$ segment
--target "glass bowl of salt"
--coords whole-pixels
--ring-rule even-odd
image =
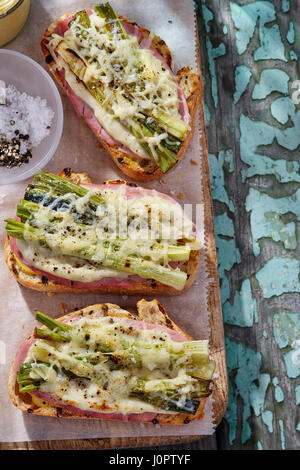
[[[45,166],[53,156],[59,144],[63,127],[63,110],[60,95],[51,77],[39,64],[21,53],[0,48],[0,184],[4,185],[18,182],[30,177]]]

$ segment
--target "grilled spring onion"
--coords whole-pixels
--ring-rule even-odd
[[[88,34],[86,30],[87,29],[91,26],[89,17],[85,10],[76,13],[73,18],[69,23],[68,26],[71,27],[75,22],[76,24],[77,20],[82,27],[77,26],[75,27],[77,35],[78,34],[80,34],[85,40],[88,36]]]
[[[37,204],[46,207],[50,206],[51,209],[57,211],[73,210],[76,217],[76,222],[87,223],[93,223],[96,216],[96,211],[98,207],[105,204],[105,201],[100,197],[92,194],[87,203],[87,206],[84,214],[77,214],[72,206],[75,200],[88,194],[88,189],[73,183],[65,179],[53,174],[40,171],[34,177],[38,184],[31,184],[27,186],[24,198],[28,203],[19,208],[20,214],[18,216],[22,219],[26,220],[32,215],[30,212],[35,210],[36,206],[32,205],[30,210],[29,202]]]
[[[169,352],[171,362],[175,362],[184,356],[188,358],[185,364],[188,374],[194,377],[204,380],[209,380],[212,376],[215,366],[214,361],[209,359],[208,341],[189,341],[182,343],[182,349],[178,351],[174,351],[169,345],[164,343],[152,345],[142,344],[137,342],[127,343],[123,341],[121,345],[122,350],[114,351],[111,345],[97,342],[96,352],[75,356],[76,359],[95,364],[103,360],[108,360],[116,368],[120,367],[139,368],[143,368],[143,350],[148,349],[153,350],[154,355],[157,350],[165,349]],[[36,319],[49,329],[35,329],[35,336],[42,339],[47,339],[60,342],[71,341],[73,330],[71,326],[57,321],[51,318],[39,311],[36,311]],[[88,347],[90,334],[87,330],[84,335],[79,339]]]
[[[111,361],[114,366],[109,370],[116,370],[123,368],[141,367],[141,362],[132,365],[133,349],[117,354],[92,353],[74,356],[70,355],[69,361],[65,359],[65,354],[62,355],[49,343],[74,339],[78,345],[77,329],[68,324],[57,321],[36,310],[36,318],[50,330],[35,329],[39,332],[47,331],[57,335],[52,337],[37,336],[47,340],[47,347],[43,347],[43,341],[32,346],[35,358],[34,362],[26,362],[22,364],[17,375],[20,393],[30,392],[43,387],[49,379],[50,367],[57,373],[67,376],[70,380],[80,378],[92,380],[101,385],[107,380],[106,374],[92,367],[102,361],[106,361],[114,354],[115,358]],[[182,413],[195,414],[199,406],[199,398],[208,396],[210,392],[209,386],[212,373],[207,380],[192,379],[192,387],[189,392],[181,394],[176,380],[170,379],[161,379],[147,380],[138,378],[134,376],[128,379],[128,396],[151,404],[164,410]],[[202,363],[210,359],[206,356],[207,342],[187,342],[183,344],[185,354],[198,352]],[[51,366],[47,361],[50,351],[55,360],[55,365]],[[87,347],[89,336],[86,329],[80,339],[85,338]],[[156,349],[157,343],[152,348]],[[162,347],[167,346],[162,343]]]
[[[206,397],[210,394],[209,387],[209,381],[198,381],[193,391],[189,393],[187,398],[183,398],[178,392],[178,386],[171,379],[150,381],[139,379],[137,379],[135,384],[131,387],[130,396],[140,399],[160,408],[173,411],[195,414],[199,406],[199,401],[194,398]],[[153,387],[153,381],[155,384]]]
[[[120,34],[123,39],[129,38],[122,24],[117,15],[109,3],[108,3],[101,5],[94,5],[94,8],[98,16],[103,17],[106,21],[105,26],[110,32],[114,32]],[[181,140],[183,139],[188,129],[188,127],[186,123],[180,119],[170,115],[160,109],[156,114],[151,117],[155,120],[157,119],[161,125],[163,125],[174,136]],[[82,24],[80,18],[77,20]],[[160,127],[160,132],[162,131]]]
[[[48,190],[35,189],[35,185],[32,189],[27,189],[24,198],[17,207],[17,215],[22,221],[31,220],[34,224],[35,215],[43,208],[49,211],[49,216],[55,220],[56,218],[55,213],[70,212],[74,217],[74,222],[83,225],[92,225],[99,221],[96,212],[91,209],[89,205],[79,212],[76,209],[75,203],[77,199],[72,197],[68,198],[65,197],[61,199],[59,195],[49,194]],[[57,219],[59,219],[59,215],[57,213]]]
[[[35,175],[36,185],[30,185],[27,189],[25,196],[28,200],[23,200],[17,209],[17,215],[22,221],[8,219],[6,227],[9,235],[18,239],[29,239],[43,247],[51,249],[47,241],[47,235],[57,233],[56,223],[61,219],[62,215],[56,212],[72,211],[77,229],[86,225],[91,225],[95,221],[97,208],[106,202],[99,196],[94,194],[90,196],[83,214],[77,214],[74,210],[74,201],[88,194],[89,190],[56,175],[49,173],[40,172]],[[97,240],[103,244],[88,245],[80,250],[76,250],[76,245],[70,249],[61,248],[61,254],[73,256],[97,263],[97,256],[103,266],[139,275],[144,278],[153,279],[181,290],[184,286],[187,276],[183,271],[162,266],[139,256],[138,252],[121,257],[123,239],[117,239],[112,241],[103,240]],[[170,261],[187,261],[190,257],[191,247],[187,245],[170,245],[167,250],[158,242],[154,242],[152,248],[156,258],[161,250],[161,257]],[[43,210],[44,204],[49,222],[48,226],[41,230],[36,227],[35,215],[38,219],[39,210]]]
[[[41,323],[48,327],[51,330],[57,330],[62,333],[66,333],[71,331],[72,327],[69,325],[58,321],[49,317],[43,313],[38,310],[36,310],[36,319]]]
[[[136,368],[141,369],[143,365],[142,358],[138,351],[133,348],[120,352],[98,353],[90,354],[75,356],[76,359],[95,365],[101,362],[105,362],[109,363],[110,370],[116,370],[124,368]]]
[[[189,259],[191,250],[188,245],[184,245],[180,246],[174,245],[169,246],[166,253],[162,244],[155,242],[152,246],[153,253],[158,253],[160,250],[163,258],[166,254],[169,261],[185,261]],[[23,221],[29,220],[31,224],[34,228],[35,215],[38,215],[41,208],[38,204],[24,200],[17,206],[17,216]],[[50,229],[52,234],[55,230],[55,222],[60,219],[56,215],[56,211],[51,209],[46,208],[45,210],[49,218],[49,231]],[[103,246],[114,250],[115,251],[119,251],[122,246],[122,240],[117,238],[113,244],[109,241],[103,242]],[[93,222],[96,218],[96,216],[89,216],[88,221],[84,215],[76,216],[76,222],[79,222],[84,225],[84,224]]]
[[[117,33],[121,35],[124,40],[128,37],[126,32],[121,22],[113,9],[109,3],[107,2],[106,4],[96,5],[93,6],[97,15],[105,19],[106,20],[105,27],[108,33]],[[81,22],[81,18],[79,18],[80,24]]]
[[[182,271],[157,265],[153,262],[131,255],[121,258],[117,251],[112,251],[109,249],[95,245],[79,249],[65,248],[61,254],[77,257],[89,261],[95,261],[95,257],[99,256],[103,266],[120,271],[127,272],[131,274],[136,274],[145,279],[152,279],[179,290],[184,288],[187,278],[187,274]],[[11,219],[7,219],[6,231],[10,237],[27,241],[29,237],[31,241],[45,248],[50,248],[43,232],[27,224]]]
[[[32,391],[40,388],[41,384],[43,381],[40,379],[35,378],[31,377],[31,373],[33,372],[33,367],[34,367],[32,363],[23,363],[20,368],[17,374],[17,379],[19,386],[19,391],[20,393],[24,393]],[[44,363],[45,367],[49,367],[49,364]]]
[[[41,339],[50,340],[54,341],[63,342],[70,341],[70,337],[69,339],[67,336],[54,332],[50,330],[45,329],[35,328],[34,332],[34,336]]]
[[[143,145],[142,146],[147,154],[151,157],[164,173],[171,169],[176,164],[178,160],[168,148],[168,143],[166,140],[162,140],[161,144],[152,151],[150,147],[145,140],[158,134],[145,125],[147,119],[145,116],[141,121],[137,119],[134,120],[134,127],[129,119],[120,121]],[[91,94],[101,105],[105,106],[107,113],[114,114],[108,101],[105,93],[110,91],[97,79],[89,79],[88,81],[84,81],[84,77],[86,68],[84,63],[81,59],[74,56],[70,49],[63,50],[62,45],[57,47],[57,52],[65,61],[69,66],[72,72],[85,83],[85,85]],[[111,90],[110,93],[112,99],[116,98],[120,101],[128,101],[123,96],[118,94],[115,90]],[[182,142],[177,140],[176,152],[178,152],[181,146]],[[163,129],[159,128],[160,130],[159,135],[165,132]],[[174,150],[175,146],[173,145],[169,147]]]
[[[44,384],[48,381],[42,378],[45,368],[50,368],[50,364],[42,361],[37,361],[35,362],[31,362],[23,363],[20,368],[17,374],[17,381],[19,385],[19,393],[25,393],[30,392],[42,388]],[[61,367],[61,372],[70,378],[76,378],[80,377],[85,378],[85,377],[76,374],[70,370],[63,367]],[[58,367],[54,365],[53,369],[58,372]],[[44,356],[47,361],[47,353],[45,352]],[[40,353],[44,352],[40,348]]]
[[[140,143],[142,147],[145,151],[155,162],[159,167],[164,174],[169,170],[176,164],[178,160],[174,156],[170,150],[163,145],[164,141],[152,150],[149,143],[145,142],[145,138],[151,138],[155,136],[155,133],[148,126],[144,124],[145,120],[142,122],[138,119],[134,117],[130,125],[130,129],[133,134]]]
[[[129,397],[139,398],[139,400],[147,402],[159,408],[172,411],[187,413],[194,415],[196,413],[199,406],[199,401],[193,398],[183,399],[180,395],[173,390],[169,391],[164,380],[160,381],[160,389],[155,391],[150,391],[146,390],[146,381],[139,380],[137,385],[129,386]],[[40,362],[28,363],[23,363],[17,375],[17,379],[20,393],[27,393],[41,388],[48,381],[36,377],[38,367],[49,367],[49,364],[39,361]],[[67,365],[67,368],[63,367],[62,368],[63,373],[70,378],[77,378],[79,377],[86,378],[82,373],[75,368],[71,369]],[[201,394],[195,393],[198,398],[209,395],[208,387],[206,387],[206,391],[202,390]]]
[[[25,198],[17,208],[17,216],[23,221],[34,219],[34,214],[40,210],[40,206],[50,207],[52,211],[68,210],[72,210],[76,217],[76,222],[87,224],[95,222],[96,216],[96,211],[99,206],[104,204],[105,202],[100,196],[92,195],[87,202],[87,207],[84,214],[77,214],[72,205],[75,200],[88,194],[88,190],[51,173],[39,172],[34,177],[38,184],[28,186],[25,193]],[[191,250],[188,245],[182,245],[178,246],[168,246],[168,259],[171,261],[184,261],[189,259]],[[154,244],[153,250],[160,249],[160,244]],[[66,197],[70,195],[69,199]]]
[[[79,197],[84,197],[89,191],[85,188],[57,175],[40,171],[34,175],[34,180],[43,185],[50,188],[55,191],[60,195],[70,194],[74,194]],[[94,205],[96,207],[104,203],[104,200],[100,197],[96,195],[92,195],[89,201],[89,203]]]

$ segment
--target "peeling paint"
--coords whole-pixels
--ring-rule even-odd
[[[229,301],[225,302],[223,306],[223,315],[224,323],[244,327],[249,327],[253,326],[253,324],[258,322],[258,317],[257,302],[252,296],[250,281],[249,279],[245,279],[242,283],[241,291],[236,291],[234,297],[234,301],[232,305]]]
[[[287,148],[293,147],[293,149],[297,148],[299,144],[300,134],[300,128],[293,127],[293,135],[288,137],[292,140],[288,141],[286,132],[260,121],[255,121],[249,118],[245,115],[241,113],[240,120],[240,151],[242,161],[250,167],[241,170],[243,182],[250,177],[257,175],[274,175],[278,181],[284,183],[293,181],[300,182],[300,164],[296,161],[290,161],[288,162],[284,159],[274,159],[259,152],[259,146],[270,146],[274,141],[275,137],[277,137],[279,144]],[[277,118],[284,118],[277,113]],[[278,140],[282,135],[282,140]],[[253,137],[255,134],[255,140]]]
[[[286,13],[290,11],[290,0],[282,0],[282,10],[285,14]]]
[[[295,40],[295,32],[294,23],[292,22],[290,22],[289,29],[287,35],[287,39],[290,44],[294,44]]]
[[[272,381],[273,384],[275,388],[275,398],[276,402],[280,403],[284,401],[284,393],[282,389],[279,385],[279,382],[277,377],[274,377]]]
[[[291,50],[290,53],[290,58],[292,61],[296,61],[298,60],[298,56],[297,53],[293,50]]]
[[[300,404],[300,384],[295,389],[295,402],[285,399],[286,385],[300,375],[300,314],[286,311],[273,311],[274,305],[284,293],[294,299],[300,296],[300,262],[297,250],[299,246],[300,192],[298,188],[300,181],[300,108],[293,103],[289,86],[298,78],[296,72],[298,57],[300,27],[293,16],[286,17],[292,6],[288,0],[276,2],[269,0],[243,0],[227,2],[220,12],[220,1],[197,0],[204,16],[208,65],[205,64],[209,100],[205,110],[208,127],[208,138],[212,193],[216,208],[215,225],[222,302],[226,336],[226,348],[229,379],[229,403],[225,418],[229,425],[229,444],[239,448],[241,442],[249,447],[255,445],[257,449],[270,448],[270,442],[283,450],[291,443],[290,435],[285,436],[285,430],[300,431],[300,420],[284,415],[291,406]],[[219,125],[218,112],[222,116],[230,116],[230,121],[217,129],[210,123],[216,118]],[[282,359],[286,372],[283,376],[273,366]],[[271,331],[266,314],[269,310],[273,313]],[[251,240],[244,239],[246,234],[251,232],[253,253],[251,253]],[[237,174],[232,149],[235,149],[236,163],[241,172]],[[266,311],[259,311],[258,307],[266,307]],[[234,233],[237,226],[242,233]],[[270,353],[276,361],[270,361]],[[278,347],[274,349],[274,340]]]
[[[234,102],[236,105],[248,86],[253,73],[251,71],[248,67],[244,65],[240,65],[235,68],[235,92],[233,96]]]
[[[218,89],[218,83],[216,71],[215,60],[222,56],[226,54],[226,48],[224,43],[220,43],[217,47],[213,47],[213,45],[208,34],[207,34],[206,39],[206,49],[208,56],[209,69],[210,73],[211,81],[211,91],[214,103],[215,108],[217,108],[219,100]],[[205,23],[205,27],[206,33],[210,32],[210,23],[214,18],[213,13],[207,7],[204,0],[202,0],[202,10]]]
[[[276,91],[286,95],[289,89],[288,84],[290,79],[288,75],[283,71],[279,69],[266,69],[268,70],[263,70],[261,74],[259,83],[255,85],[252,95],[252,98],[256,100],[264,99],[268,96],[273,92]]]
[[[226,168],[228,172],[234,172],[234,163],[233,154],[232,150],[228,150],[224,151],[221,151],[218,156],[209,153],[210,174],[210,178],[211,182],[213,199],[224,203],[228,206],[231,211],[234,211],[234,206],[233,201],[230,201],[228,195],[226,188],[224,172]]]
[[[275,7],[270,1],[257,1],[246,5],[242,6],[232,2],[230,4],[231,16],[236,29],[235,34],[238,54],[242,55],[246,51],[249,44],[254,35],[257,21],[259,24],[259,34],[260,46],[253,54],[255,61],[271,59],[278,59],[286,62],[284,45],[282,41],[278,25],[266,26],[269,23],[275,21],[276,17]]]
[[[297,246],[296,224],[293,221],[285,222],[283,216],[289,213],[294,214],[297,219],[300,220],[300,189],[290,196],[283,198],[273,198],[255,189],[250,188],[246,201],[245,207],[247,212],[251,212],[250,217],[250,222],[252,237],[254,255],[257,256],[260,254],[260,249],[259,240],[266,238],[270,238],[276,242],[282,242],[287,250],[295,250]]]
[[[298,385],[295,389],[296,401],[296,405],[299,405],[300,403],[300,385]]]
[[[282,420],[281,419],[279,420],[280,434],[281,444],[282,450],[285,450],[285,440],[284,425]]]
[[[257,441],[257,449],[259,450],[263,450],[263,447],[261,442],[259,441]]]
[[[205,104],[205,119],[206,127],[209,127],[210,125],[211,119],[211,115],[208,105]]]
[[[240,253],[236,245],[233,221],[225,213],[215,217],[215,225],[216,243],[218,255],[219,273],[221,284],[221,298],[222,304],[228,300],[230,296],[230,289],[229,280],[226,274],[235,264],[241,262],[241,258]]]
[[[232,444],[236,436],[236,431],[237,421],[236,419],[237,399],[239,395],[243,399],[242,419],[242,429],[241,438],[243,444],[251,437],[251,428],[248,421],[251,415],[251,407],[257,417],[261,415],[264,409],[264,405],[267,389],[270,382],[270,378],[269,374],[263,374],[260,372],[262,360],[262,357],[260,353],[244,346],[243,344],[234,342],[227,338],[225,338],[229,379],[231,386],[231,393],[229,409],[229,413],[226,418],[229,424],[230,430],[230,439]]]
[[[274,338],[278,347],[284,350],[283,357],[288,377],[293,378],[300,376],[300,313],[296,312],[288,312],[282,311],[274,314],[273,319],[273,328]],[[296,392],[296,398],[300,396],[300,391]]]
[[[269,410],[264,410],[262,413],[262,419],[265,425],[267,426],[269,433],[273,433],[273,413]]]
[[[264,298],[270,298],[274,296],[278,296],[288,292],[300,292],[300,283],[299,278],[300,266],[300,262],[298,259],[283,257],[275,257],[265,263],[265,264],[256,274],[256,278],[258,281]]]

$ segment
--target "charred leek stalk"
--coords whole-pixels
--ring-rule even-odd
[[[101,386],[108,381],[108,371],[100,365],[108,364],[111,372],[127,369],[126,376],[128,397],[134,398],[151,404],[160,409],[182,413],[195,414],[199,406],[199,398],[206,397],[210,394],[210,382],[213,372],[205,379],[197,377],[190,378],[188,389],[184,384],[182,391],[176,375],[170,379],[170,371],[176,370],[176,362],[172,359],[167,378],[147,379],[137,377],[137,370],[144,370],[142,350],[146,347],[151,350],[152,363],[155,363],[159,348],[166,348],[181,362],[183,357],[185,364],[198,363],[198,369],[210,363],[214,366],[213,362],[209,359],[207,341],[192,341],[181,343],[175,347],[175,343],[155,343],[146,345],[142,342],[135,341],[127,344],[122,339],[109,347],[103,343],[101,346],[102,351],[98,353],[100,344],[90,340],[91,332],[88,327],[76,329],[76,322],[73,326],[53,319],[41,312],[36,311],[36,319],[45,325],[49,329],[35,328],[35,336],[40,339],[31,346],[31,353],[21,367],[17,374],[20,394],[44,388],[51,379],[51,374],[58,375],[64,380],[85,379],[93,381]],[[71,352],[67,357],[66,352],[61,353],[57,345],[66,341],[71,342],[71,350],[81,344],[85,353],[75,355]],[[162,367],[158,355],[157,360],[157,368]]]
[[[120,34],[123,39],[129,38],[122,24],[117,15],[109,3],[107,2],[106,4],[98,5],[94,5],[94,8],[98,16],[103,17],[106,21],[105,26],[109,32],[114,33]],[[188,129],[188,127],[186,123],[180,119],[174,117],[161,110],[159,110],[156,114],[151,116],[156,120],[162,125],[174,136],[181,140],[183,139]],[[126,89],[127,94],[129,89]]]
[[[131,132],[132,132],[142,145],[145,152],[151,157],[164,173],[174,166],[177,161],[176,155],[179,151],[186,133],[188,129],[188,125],[181,119],[173,116],[158,108],[154,113],[147,115],[146,110],[141,110],[135,120],[135,126],[130,123],[130,119],[121,120],[121,123]],[[118,83],[123,89],[122,93],[118,92],[114,87],[104,85],[101,81],[101,76],[96,76],[92,77],[88,70],[89,65],[81,55],[79,49],[74,50],[68,46],[68,43],[63,40],[56,49],[56,53],[67,63],[71,70],[84,84],[88,89],[92,95],[110,114],[114,114],[112,110],[112,102],[122,103],[128,106],[134,99],[127,85],[118,79]],[[119,35],[121,39],[126,40],[128,36],[121,22],[109,3],[94,6],[96,14],[105,20],[105,28],[108,35]],[[90,35],[91,22],[88,15],[84,10],[76,14],[70,24],[71,28],[75,28],[76,34],[86,39],[93,45],[93,38],[91,33]],[[165,135],[167,132],[167,138],[162,138],[158,145],[149,146],[149,138],[155,138],[160,135]],[[136,55],[133,47],[131,54]],[[149,118],[152,124],[149,126]]]
[[[153,151],[147,142],[151,138],[166,133],[157,123],[155,132],[152,127],[147,126],[147,117],[140,118],[135,118],[133,125],[130,119],[119,121],[129,130],[133,133],[139,142],[143,144],[142,146],[147,154],[154,160],[164,173],[172,168],[178,161],[175,155],[168,149],[170,148],[177,153],[180,149],[182,142],[169,135],[169,140],[163,139],[158,146],[155,146]],[[103,106],[109,114],[113,114],[112,107],[112,102],[124,102],[128,101],[125,97],[119,94],[115,90],[111,90],[103,85],[99,79],[89,78],[86,82],[85,77],[87,69],[84,62],[80,57],[76,57],[68,47],[61,44],[57,49],[57,53],[62,57],[76,76],[82,80],[93,97]]]
[[[86,260],[97,265],[138,275],[143,278],[155,280],[182,291],[188,276],[183,270],[173,268],[168,264],[172,261],[178,262],[190,260],[191,250],[199,249],[199,242],[194,238],[185,239],[171,244],[154,239],[144,249],[143,245],[132,243],[128,244],[129,236],[120,237],[114,232],[108,232],[106,218],[103,226],[101,217],[97,215],[99,207],[106,215],[107,207],[107,201],[100,195],[56,175],[49,173],[39,172],[34,177],[37,184],[29,185],[25,193],[25,199],[21,201],[17,208],[17,215],[20,220],[7,219],[7,232],[11,237],[29,242],[56,252],[60,255],[71,256]],[[151,225],[153,221],[148,218],[147,223]],[[64,222],[66,216],[68,222]],[[44,221],[41,226],[40,220]]]
[[[171,245],[167,248],[167,252],[162,244],[153,241],[152,252],[156,255],[161,251],[161,257],[167,256],[169,261],[185,261],[189,259],[191,251],[191,248],[187,245]],[[39,205],[22,199],[21,203],[17,207],[17,216],[23,221],[30,221],[30,223],[34,228],[35,220],[35,216],[38,217],[41,209]],[[59,219],[55,209],[54,210],[46,208],[45,212],[49,218],[49,232],[51,229],[51,233],[55,232],[55,224]],[[121,250],[123,242],[122,239],[116,238],[113,243],[108,241],[103,243],[103,247],[112,249],[116,252]],[[79,222],[84,225],[96,219],[96,215],[93,213],[87,221],[84,214],[76,215],[76,212],[73,210],[77,222]],[[138,253],[132,253],[137,256],[138,256]]]
[[[136,274],[145,279],[153,279],[166,285],[173,287],[178,290],[183,289],[187,279],[187,274],[182,271],[158,265],[151,261],[131,255],[129,255],[124,258],[120,257],[117,249],[113,251],[110,248],[100,247],[96,245],[92,246],[88,246],[79,249],[64,246],[63,250],[60,249],[62,255],[73,256],[86,260],[95,262],[99,259],[103,266],[132,274]],[[6,230],[9,236],[18,239],[32,242],[45,248],[52,249],[43,231],[37,229],[30,225],[11,219],[7,219]]]
[[[108,360],[117,367],[142,368],[144,352],[151,350],[155,356],[162,349],[167,351],[170,356],[170,360],[173,365],[178,361],[184,364],[189,375],[201,379],[205,381],[210,379],[213,373],[215,365],[213,361],[209,359],[208,341],[203,340],[199,341],[188,341],[181,344],[181,348],[174,348],[167,343],[158,343],[151,345],[138,342],[129,343],[122,341],[119,346],[114,346],[99,341],[93,351],[83,355],[75,356],[76,359],[91,363],[98,363],[102,360]],[[61,342],[71,341],[74,334],[74,330],[70,325],[59,322],[47,316],[40,311],[36,311],[36,319],[50,329],[35,329],[35,336],[38,338]],[[90,347],[89,339],[91,334],[88,330],[80,336],[76,335],[76,340],[88,347]]]
[[[96,5],[94,5],[94,8],[98,16],[99,16],[105,19],[105,26],[108,33],[114,33],[112,34],[119,33],[124,40],[128,37],[126,32],[121,22],[113,9],[109,3],[107,2],[106,4]]]

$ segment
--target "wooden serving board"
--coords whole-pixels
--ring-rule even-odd
[[[207,264],[209,272],[209,277],[213,280],[208,288],[208,308],[211,313],[210,318],[211,335],[210,336],[210,344],[211,352],[216,363],[216,373],[217,377],[214,382],[213,391],[213,396],[214,402],[213,407],[214,419],[216,426],[219,424],[225,412],[228,398],[228,389],[226,363],[222,313],[220,300],[219,281],[217,263],[213,213],[209,174],[208,155],[206,137],[205,133],[202,134],[201,143],[204,157],[202,167],[203,183],[206,243],[207,245]],[[176,436],[176,428],[174,428],[174,436],[142,437],[131,438],[89,439],[28,442],[8,443],[0,444],[0,449],[31,450],[49,449],[53,450],[64,449],[71,449],[75,450],[84,449],[113,449],[168,445],[175,444],[182,444],[197,440],[204,436]],[[202,129],[205,129],[204,114],[204,105],[202,101],[200,108],[200,121]]]
[[[216,376],[213,387],[213,413],[215,426],[219,424],[226,410],[228,397],[228,388],[223,323],[220,296],[219,281],[214,226],[214,221],[211,190],[210,183],[208,153],[205,125],[204,102],[202,98],[199,109],[201,134],[199,152],[202,148],[201,168],[204,209],[205,239],[206,247],[208,276],[211,280],[207,288],[207,304],[210,315],[210,350],[216,364]],[[16,442],[0,443],[0,450],[55,450],[112,449],[144,447],[183,444],[198,440],[204,436],[192,435],[176,436],[176,427],[174,427],[174,436],[133,437],[90,439],[83,439]],[[201,70],[200,55],[198,43],[198,60],[199,70]],[[197,20],[195,14],[195,23],[197,32]]]

